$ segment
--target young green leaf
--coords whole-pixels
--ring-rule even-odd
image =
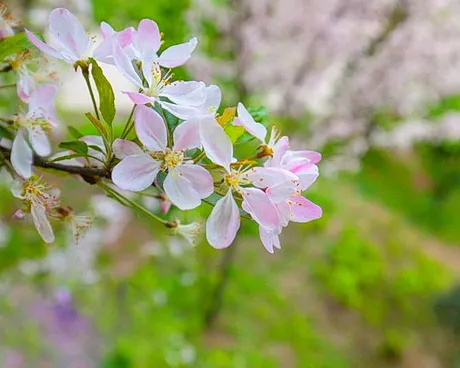
[[[67,127],[70,134],[73,138],[78,139],[82,137],[83,137],[83,133],[82,135],[77,129],[72,126],[69,126]]]
[[[0,40],[0,61],[4,60],[8,56],[15,54],[20,53],[24,51],[32,45],[26,36],[24,32]]]
[[[79,157],[82,157],[82,155],[78,153],[74,153],[76,154],[71,154],[54,158],[55,159],[50,160],[50,162],[54,162],[53,163],[61,161],[68,160]]]
[[[14,137],[14,135],[6,128],[0,125],[0,137],[6,138],[12,140]]]
[[[115,117],[116,110],[115,105],[115,98],[114,93],[112,87],[110,83],[104,75],[102,70],[94,59],[90,58],[90,62],[92,66],[91,71],[92,76],[94,80],[98,91],[99,97],[99,109],[104,119],[107,124],[111,125]]]
[[[86,143],[82,141],[76,140],[78,141],[73,141],[61,142],[59,145],[60,148],[70,150],[81,155],[87,156],[88,152],[88,147]]]

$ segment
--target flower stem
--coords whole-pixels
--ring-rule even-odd
[[[126,138],[133,127],[134,125],[132,122],[134,111],[136,105],[134,105],[131,111],[120,137],[121,139],[125,139]]]
[[[82,69],[82,74],[84,78],[88,88],[91,98],[93,106],[95,113],[97,119],[100,120],[99,112],[98,110],[96,101],[94,93],[90,82],[89,75],[89,71],[84,69]]]
[[[0,86],[0,89],[4,89],[9,88],[16,87],[16,83],[12,83],[14,84],[9,84]]]
[[[169,221],[166,220],[154,214],[138,203],[124,196],[109,186],[101,182],[97,184],[105,191],[113,196],[121,202],[124,202],[126,206],[130,206],[139,212],[140,212],[160,222],[165,225],[169,225]]]

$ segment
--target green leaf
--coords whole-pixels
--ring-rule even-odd
[[[78,131],[77,129],[72,126],[69,126],[67,127],[70,134],[73,138],[78,139],[84,136],[83,135],[83,134]]]
[[[92,66],[91,71],[92,76],[94,80],[98,91],[99,97],[99,109],[104,119],[107,124],[111,125],[115,117],[116,110],[115,105],[115,98],[114,93],[112,87],[110,83],[104,75],[102,70],[94,59],[90,58],[90,62]]]
[[[88,147],[86,143],[85,142],[76,140],[77,141],[69,141],[60,143],[59,146],[60,148],[69,150],[73,151],[78,154],[86,156],[88,153]]]
[[[107,137],[107,131],[103,124],[95,117],[90,113],[88,112],[89,113],[85,113],[85,115],[95,127],[103,137]]]
[[[13,133],[11,132],[6,128],[0,125],[0,137],[6,138],[12,140],[14,137]]]
[[[78,153],[74,154],[72,154],[59,157],[53,158],[55,159],[50,160],[50,162],[57,162],[71,159],[79,157],[82,157],[82,155]]]
[[[90,148],[101,153],[105,155],[105,153],[101,148],[101,147],[94,145],[88,145],[88,148]]]
[[[22,32],[10,37],[5,38],[0,41],[0,61],[4,60],[8,56],[22,52],[32,46],[32,43],[29,41],[24,32]]]
[[[244,127],[240,126],[234,126],[230,124],[228,124],[224,129],[226,133],[230,138],[233,144],[236,144],[240,138],[245,132],[245,131]]]
[[[251,114],[255,121],[262,124],[266,127],[269,123],[269,117],[267,109],[265,107],[261,106],[262,107],[251,107],[247,108],[248,112]]]

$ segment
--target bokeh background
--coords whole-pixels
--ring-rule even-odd
[[[90,32],[98,34],[98,23],[103,20],[120,29],[147,17],[158,22],[167,46],[198,36],[200,43],[187,67],[177,71],[177,76],[221,85],[227,107],[241,100],[251,107],[265,106],[271,121],[292,137],[292,147],[315,149],[323,154],[320,177],[307,196],[324,208],[324,218],[309,224],[292,224],[282,237],[283,250],[271,256],[261,247],[255,226],[244,222],[236,243],[225,251],[216,251],[203,241],[195,247],[107,198],[96,189],[70,178],[46,177],[62,189],[65,200],[77,209],[94,211],[98,218],[86,238],[76,245],[64,229],[58,229],[56,244],[45,246],[31,225],[10,219],[19,204],[9,193],[9,182],[3,175],[0,185],[0,362],[1,368],[38,367],[86,368],[219,367],[460,367],[460,353],[460,177],[460,1],[454,0],[306,0],[9,0],[12,13],[33,30],[44,31],[50,9],[63,5],[76,13]],[[81,114],[92,107],[82,79],[68,67],[56,66],[62,87],[57,100],[61,120],[88,134],[94,133]],[[1,114],[11,114],[18,103],[10,91],[0,90]],[[117,95],[119,127],[123,124],[131,107],[121,94]],[[118,90],[130,85],[111,68],[104,70]],[[190,220],[210,210],[206,208],[186,215]],[[157,205],[154,200],[145,202],[154,211]]]

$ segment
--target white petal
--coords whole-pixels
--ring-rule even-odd
[[[135,155],[143,153],[142,149],[135,143],[131,141],[117,138],[114,142],[113,145],[113,150],[115,157],[121,160],[129,156]]]
[[[16,172],[22,177],[26,179],[30,178],[32,175],[33,151],[26,140],[25,135],[24,137],[25,132],[19,131],[16,136],[13,142],[11,156],[11,163]]]
[[[255,167],[248,171],[246,175],[253,185],[260,188],[265,188],[274,186],[279,185],[285,182],[293,182],[298,180],[296,175],[286,170],[278,168],[273,168]]]
[[[178,82],[168,85],[163,88],[161,95],[167,98],[173,102],[180,105],[186,105],[197,106],[202,105],[205,101],[207,96],[205,84],[203,82],[189,81],[187,82]]]
[[[240,214],[236,203],[230,190],[226,195],[217,202],[206,223],[206,237],[209,243],[215,248],[219,249],[228,247],[234,240],[240,226]]]
[[[136,107],[134,115],[135,127],[137,136],[144,146],[150,150],[164,150],[167,145],[167,131],[165,123],[163,119],[156,111],[149,107],[142,105]]]
[[[216,112],[220,105],[222,97],[222,93],[219,87],[215,85],[211,85],[207,87],[206,88],[206,92],[207,96],[205,101],[201,108],[202,111],[215,115]]]
[[[49,26],[51,34],[59,43],[63,49],[73,56],[77,60],[82,58],[88,47],[89,43],[89,39],[83,27],[79,21],[69,10],[62,8],[56,8],[49,14]]]
[[[179,208],[183,210],[187,210],[192,209],[198,207],[201,203],[201,198],[198,192],[194,188],[193,184],[184,176],[180,172],[176,170],[170,170],[170,171],[164,181],[163,186],[166,194],[173,204]]]
[[[157,23],[149,19],[142,19],[139,24],[137,34],[134,42],[135,46],[142,56],[150,54],[155,54],[158,50],[160,46],[161,42],[161,38],[159,30]]]
[[[199,122],[198,118],[192,118],[192,119],[185,121],[177,126],[174,131],[173,135],[174,143],[174,150],[184,150],[196,148],[201,147],[201,140],[199,130]]]
[[[115,166],[112,172],[112,180],[121,190],[136,191],[141,191],[149,187],[153,182],[160,168],[160,163],[154,160],[149,156],[145,154],[140,154],[138,155],[128,156]]]
[[[265,248],[269,253],[273,254],[274,252],[274,248],[276,248],[280,249],[281,247],[280,248],[279,234],[277,234],[277,231],[270,231],[265,229],[261,226],[259,226],[259,232],[260,238]]]
[[[139,76],[136,72],[132,63],[126,52],[126,49],[122,49],[122,48],[116,41],[113,50],[113,56],[115,64],[118,70],[122,75],[133,83],[138,87],[143,88],[142,82]]]
[[[317,166],[313,165],[309,168],[298,172],[295,174],[299,177],[300,185],[300,190],[303,190],[302,191],[307,189],[315,182],[319,175],[319,170]]]
[[[173,115],[180,119],[184,120],[188,120],[203,114],[202,113],[197,107],[189,106],[183,106],[170,103],[164,101],[160,101],[162,107]]]
[[[242,103],[238,103],[238,117],[242,126],[246,129],[245,130],[258,139],[263,143],[265,143],[265,139],[267,134],[266,128],[261,124],[256,122],[250,114]]]
[[[32,204],[31,208],[31,212],[34,224],[38,232],[42,238],[46,243],[52,243],[54,240],[54,234],[46,214],[45,208],[39,204]]]
[[[38,155],[43,157],[47,156],[51,154],[51,146],[48,137],[45,132],[41,127],[37,126],[38,127],[28,128],[29,134],[29,140],[33,149]]]
[[[228,171],[230,171],[230,163],[232,162],[233,154],[233,146],[230,139],[226,134],[222,127],[219,125],[215,119],[211,117],[201,119],[200,124],[200,134],[201,142],[208,158],[213,162],[223,167]]]
[[[248,211],[256,222],[268,230],[273,230],[279,227],[280,223],[279,215],[277,210],[275,206],[271,203],[266,193],[259,189],[253,188],[242,188],[241,193],[243,196],[245,203],[250,210]]]
[[[204,168],[198,165],[194,164],[182,164],[177,167],[176,170],[192,183],[194,189],[197,191],[201,198],[206,198],[212,194],[214,190],[214,187],[212,175]]]
[[[25,28],[25,32],[28,39],[39,49],[43,52],[55,58],[60,59],[64,59],[63,55],[55,49],[42,41],[31,32]]]
[[[191,54],[194,50],[198,42],[196,38],[192,38],[190,41],[177,45],[172,46],[165,50],[160,56],[158,60],[160,65],[166,68],[172,68],[177,67],[182,65],[190,58]]]

